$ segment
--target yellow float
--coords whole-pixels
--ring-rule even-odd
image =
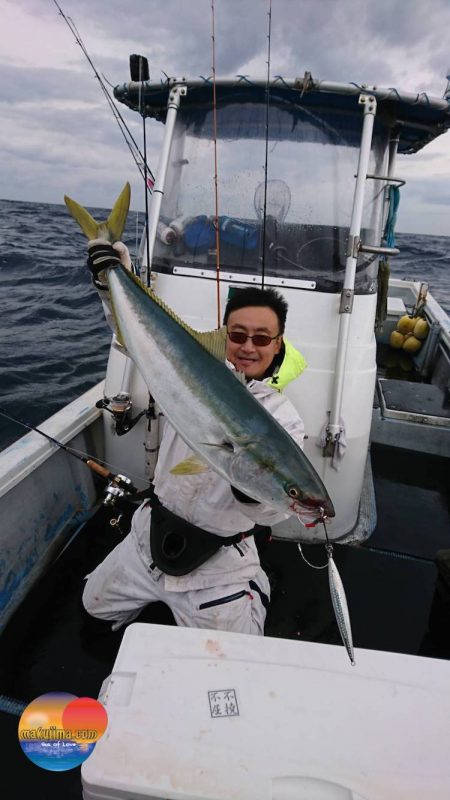
[[[403,345],[405,338],[403,334],[396,330],[391,332],[390,341],[390,346],[396,349],[401,349]]]
[[[414,336],[418,339],[423,340],[427,337],[429,330],[429,326],[428,322],[424,319],[418,318],[415,325],[413,332]]]
[[[412,355],[417,353],[420,349],[429,332],[429,324],[424,318],[416,316],[404,315],[397,321],[396,329],[392,331],[389,342],[391,347],[398,350],[400,349]]]
[[[405,334],[412,333],[415,327],[418,318],[411,317],[408,315],[403,315],[399,320],[397,324],[397,329],[400,333]]]
[[[412,334],[408,336],[406,336],[402,346],[403,350],[408,353],[413,354],[417,353],[422,345],[422,341],[418,339]]]

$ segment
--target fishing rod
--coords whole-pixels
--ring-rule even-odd
[[[214,144],[214,174],[215,196],[215,230],[216,252],[216,276],[217,298],[217,327],[220,328],[221,324],[220,291],[220,243],[219,220],[218,176],[217,145],[217,107],[216,84],[216,65],[215,42],[215,9],[214,0],[211,1],[212,18],[212,55],[213,87],[213,122]]]
[[[117,474],[103,466],[91,457],[84,456],[77,451],[54,438],[40,429],[9,413],[0,405],[0,415],[21,426],[31,431],[38,433],[49,441],[75,458],[81,461],[88,466],[90,470],[109,482],[106,491],[105,505],[114,505],[117,499],[128,494],[134,495],[138,491],[129,478],[121,474]]]
[[[151,286],[151,271],[149,241],[149,216],[148,195],[150,188],[150,180],[148,174],[147,152],[146,125],[145,107],[142,99],[143,95],[144,82],[150,79],[149,71],[148,60],[140,55],[134,54],[130,56],[130,71],[132,80],[137,80],[139,83],[139,111],[142,117],[143,125],[144,168],[145,216],[146,245],[147,265],[147,287]],[[154,176],[151,176],[152,186],[154,185]]]
[[[267,71],[266,92],[266,112],[265,139],[264,190],[263,219],[262,246],[262,281],[261,288],[264,289],[265,269],[266,245],[266,225],[267,203],[268,164],[269,121],[270,91],[270,71],[271,49],[271,27],[272,7],[271,0],[269,0],[268,23],[268,36],[267,34],[268,44]]]
[[[142,154],[125,120],[110,95],[90,56],[78,30],[72,19],[65,14],[62,9],[57,0],[53,0],[60,14],[74,37],[76,42],[80,47],[86,59],[91,67],[100,86],[127,145],[138,169],[143,179],[147,181],[148,175],[154,183],[154,176],[147,163],[146,154]]]

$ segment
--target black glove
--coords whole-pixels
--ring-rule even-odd
[[[93,276],[93,282],[96,287],[101,290],[106,290],[108,287],[106,282],[99,279],[99,274],[104,270],[119,265],[121,261],[119,254],[112,245],[106,242],[97,242],[88,245],[88,254],[87,265]]]
[[[243,503],[250,504],[257,504],[260,502],[245,494],[232,485],[230,485],[231,491],[236,500]]]

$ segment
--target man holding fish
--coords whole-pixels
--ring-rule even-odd
[[[270,593],[269,581],[260,564],[255,539],[262,530],[294,514],[307,526],[335,513],[323,483],[302,452],[304,425],[293,405],[279,391],[306,366],[302,355],[283,338],[287,309],[286,301],[275,291],[251,287],[233,292],[226,306],[223,329],[209,333],[194,332],[131,273],[128,250],[118,239],[114,206],[107,224],[86,219],[87,212],[72,201],[67,205],[90,239],[88,263],[106,307],[110,296],[116,335],[136,364],[165,417],[164,427],[151,495],[134,513],[130,533],[88,577],[82,600],[89,615],[113,622],[113,629],[133,620],[149,602],[162,601],[169,606],[178,625],[235,631],[262,635]]]

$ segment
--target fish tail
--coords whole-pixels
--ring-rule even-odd
[[[130,204],[131,190],[129,182],[127,182],[115,203],[107,220],[107,225],[114,242],[121,239],[125,226]]]
[[[72,216],[78,224],[89,240],[104,238],[112,244],[121,239],[124,230],[129,209],[131,192],[130,185],[128,181],[114,204],[110,214],[106,221],[97,222],[85,208],[66,195],[64,197],[65,204]]]

